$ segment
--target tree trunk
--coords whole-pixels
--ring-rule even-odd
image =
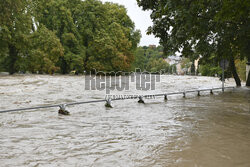
[[[15,46],[13,45],[9,45],[9,56],[8,71],[10,75],[11,73],[11,75],[15,73],[16,71],[15,66],[15,62],[16,64],[18,52]]]
[[[250,72],[249,70],[247,78],[245,79],[247,79],[246,82],[246,86],[250,86]],[[249,68],[250,64],[250,56],[249,54],[248,59],[247,65]],[[246,72],[247,72],[247,71],[246,70]]]
[[[68,72],[68,65],[65,59],[63,58],[65,57],[60,57],[60,65],[61,73],[63,74],[67,74]]]
[[[241,85],[241,81],[237,73],[237,71],[235,65],[234,59],[232,56],[230,60],[230,65],[231,71],[235,80],[237,86],[240,87]]]
[[[249,71],[246,83],[246,86],[250,86],[250,71]]]
[[[89,55],[88,51],[89,53],[88,49],[88,38],[86,38],[87,40],[85,40],[84,45],[86,48],[86,52],[83,64],[84,68],[84,69],[87,73],[91,71],[93,69],[87,69],[87,64],[89,60]]]

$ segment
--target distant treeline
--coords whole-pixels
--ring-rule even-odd
[[[159,46],[150,47],[145,46],[141,47],[138,47],[135,53],[135,59],[132,65],[133,70],[134,69],[138,68],[142,70],[142,71],[155,72],[159,72],[162,70],[164,70],[166,74],[167,73],[171,73],[169,74],[176,73],[176,65],[170,65],[166,62],[165,58],[167,58],[167,54],[166,56],[163,51],[163,46],[159,45]],[[173,53],[172,55],[174,55]]]
[[[1,0],[0,7],[0,71],[7,71],[11,74],[17,72],[46,73],[51,74],[56,72],[66,74],[71,71],[88,72],[94,69],[104,71],[128,71],[132,69],[132,65],[135,59],[134,54],[141,37],[140,31],[135,29],[134,24],[127,14],[125,7],[112,3],[103,3],[98,0],[5,0]]]

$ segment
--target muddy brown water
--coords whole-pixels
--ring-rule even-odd
[[[224,93],[217,91],[212,95],[207,92],[202,92],[200,98],[194,93],[188,94],[186,100],[180,95],[169,96],[169,101],[164,102],[163,97],[154,99],[145,99],[146,104],[138,104],[136,100],[113,101],[114,108],[108,109],[104,107],[104,103],[88,104],[69,107],[70,116],[59,116],[56,108],[0,114],[0,166],[102,166],[109,166],[113,167],[124,166],[138,166],[175,167],[179,166],[190,167],[250,167],[250,89],[245,87],[232,90],[228,90]],[[0,110],[43,105],[48,104],[55,104],[102,99],[105,97],[105,91],[84,91],[84,76],[61,76],[31,75],[29,76],[0,76]],[[220,87],[221,83],[217,78],[182,76],[162,76],[162,82],[159,89],[145,92],[141,92],[134,89],[122,92],[115,91],[114,94],[152,94],[164,91],[169,92],[201,88]],[[233,80],[226,81],[226,86],[234,86]]]

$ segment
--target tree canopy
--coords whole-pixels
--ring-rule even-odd
[[[250,0],[224,0],[220,1],[216,0],[178,0],[180,1],[172,0],[137,0],[139,6],[143,7],[144,10],[152,10],[151,18],[153,21],[153,26],[148,28],[148,33],[152,33],[160,38],[160,42],[164,47],[165,53],[174,52],[181,52],[183,56],[193,59],[200,57],[203,59],[207,59],[211,57],[211,54],[215,54],[215,61],[219,62],[222,59],[228,59],[230,62],[230,68],[238,86],[241,85],[235,66],[234,59],[240,59],[249,58],[250,54],[250,50],[248,49],[250,46]]]
[[[142,71],[155,72],[160,72],[161,70],[165,70],[165,72],[171,72],[170,67],[170,66],[164,59],[163,48],[162,46],[154,47],[150,47],[144,46],[142,47],[138,47],[135,53],[135,59],[133,63],[132,64],[132,70],[141,69]]]
[[[84,71],[88,72],[93,69],[105,71],[119,71],[130,70],[134,57],[134,53],[140,40],[141,35],[139,30],[135,30],[134,24],[127,14],[126,7],[113,3],[103,3],[98,0],[31,0],[2,0],[0,7],[0,70],[7,70],[12,74],[19,71],[28,71],[34,73],[50,73],[59,72],[65,74],[73,70],[80,72]]]

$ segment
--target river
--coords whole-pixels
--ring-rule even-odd
[[[227,90],[223,93],[216,90],[212,96],[207,92],[202,92],[199,98],[196,93],[189,93],[185,99],[180,95],[169,96],[166,103],[162,97],[154,99],[145,99],[146,104],[140,104],[135,100],[113,101],[113,108],[105,108],[103,103],[87,104],[68,107],[71,116],[61,116],[57,114],[57,108],[34,110],[0,114],[0,166],[6,167],[21,166],[104,166],[145,167],[149,166],[162,167],[214,167],[219,166],[236,167],[249,167],[250,161],[250,89],[243,87],[231,90]],[[85,85],[84,76],[58,76],[36,75],[26,75],[22,76],[0,76],[0,110],[54,104],[103,99],[106,91],[85,91]],[[113,94],[150,94],[179,91],[202,88],[220,87],[221,83],[218,78],[185,76],[175,76],[163,75],[161,79],[161,84],[159,89],[143,92],[132,89],[121,92],[114,90]],[[235,86],[234,80],[226,80],[226,86]]]

